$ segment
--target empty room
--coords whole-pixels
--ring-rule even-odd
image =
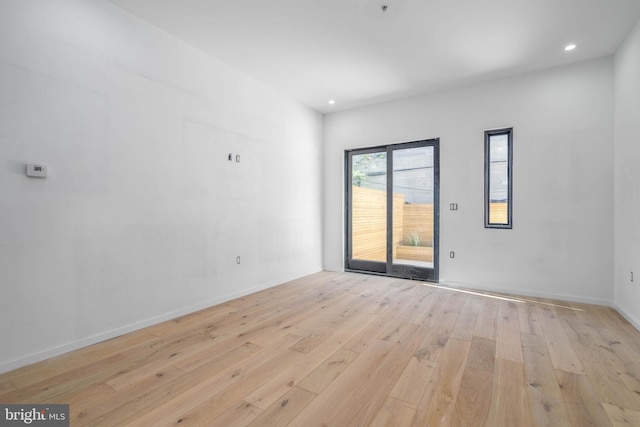
[[[388,0],[0,0],[0,425],[113,426],[640,426],[640,3],[636,0]]]

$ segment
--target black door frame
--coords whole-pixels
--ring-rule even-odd
[[[438,282],[439,274],[439,227],[440,207],[439,138],[415,141],[349,150],[345,150],[345,229],[346,233],[345,252],[345,271],[379,274],[394,277]],[[433,184],[434,188],[433,199],[434,209],[433,222],[433,268],[399,264],[393,264],[392,254],[393,212],[393,151],[402,149],[433,146],[433,169]],[[353,245],[351,233],[352,227],[352,194],[351,190],[352,184],[352,156],[369,153],[386,153],[387,157],[386,168],[386,195],[387,199],[386,208],[387,223],[386,262],[352,259],[352,253]]]

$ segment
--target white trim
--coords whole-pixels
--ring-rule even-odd
[[[639,321],[629,314],[626,311],[616,304],[614,304],[613,307],[619,314],[623,317],[633,326],[639,331],[640,331],[640,321]]]
[[[175,311],[103,333],[75,341],[18,359],[0,364],[0,374],[37,362],[104,341],[150,326],[207,308],[244,296],[288,282],[298,277],[293,277],[289,279],[274,281],[200,303]],[[522,292],[514,295],[513,290],[491,287],[481,287],[470,284],[446,281],[442,280],[438,284],[454,288],[466,288],[481,291],[494,292],[514,296],[526,296],[601,305],[611,307],[617,311],[631,324],[640,331],[640,322],[617,305],[609,301],[596,299],[537,292]]]
[[[85,338],[77,340],[40,352],[6,362],[0,364],[0,374],[35,363],[75,350],[117,337],[153,325],[182,316],[244,296],[285,283],[298,277],[297,276],[292,278],[283,280],[273,281],[240,291],[200,303],[148,319],[102,333]]]

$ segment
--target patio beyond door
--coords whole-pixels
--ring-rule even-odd
[[[428,140],[363,149],[346,151],[346,214],[347,220],[346,269],[350,270],[379,273],[399,277],[433,281],[438,281],[439,157],[439,140]]]

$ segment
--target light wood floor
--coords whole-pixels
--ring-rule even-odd
[[[514,301],[443,289],[415,282],[355,274],[323,272],[24,368],[0,376],[0,403],[70,403],[72,426],[161,426],[165,425],[224,426],[320,426],[435,426],[440,425],[497,426],[640,426],[640,333],[611,308],[543,300]]]

